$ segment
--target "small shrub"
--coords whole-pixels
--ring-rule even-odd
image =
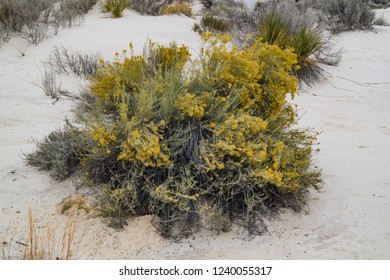
[[[374,21],[373,25],[384,26],[389,26],[389,24],[386,20],[383,15],[382,16],[378,18]]]
[[[229,32],[230,28],[230,27],[229,23],[225,20],[209,14],[208,15],[204,15],[201,19],[200,24],[195,24],[193,30],[200,33],[205,32],[224,33]]]
[[[54,51],[50,54],[49,58],[46,63],[48,65],[58,74],[68,74],[72,72],[78,76],[78,77],[87,78],[93,75],[99,66],[99,61],[101,58],[100,54],[97,53],[93,54],[83,54],[79,52],[69,52],[66,48],[62,47],[62,48],[55,47]]]
[[[28,165],[35,166],[42,170],[50,170],[50,175],[57,180],[64,180],[74,173],[80,161],[79,155],[81,150],[80,145],[81,136],[79,131],[68,123],[63,130],[58,130],[51,133],[42,141],[37,143],[37,150],[25,156],[25,159]]]
[[[111,13],[111,14],[114,18],[118,18],[122,16],[123,11],[129,6],[129,1],[127,0],[104,0],[103,5],[104,11],[107,12]]]
[[[29,43],[37,45],[46,37],[48,30],[49,26],[45,23],[39,23],[34,22],[30,23],[26,26],[25,31],[21,32],[20,36],[29,42]]]
[[[188,17],[191,17],[192,15],[192,11],[191,6],[187,3],[178,1],[174,1],[172,4],[162,8],[160,11],[160,14],[164,15],[173,14],[182,14]]]
[[[8,36],[2,36],[3,40],[9,37],[10,31],[32,43],[37,44],[43,40],[50,29],[52,27],[56,35],[60,27],[70,27],[74,25],[78,25],[82,22],[83,16],[98,0],[63,0],[59,1],[51,0],[0,0],[0,35],[5,34]],[[2,32],[1,30],[7,31],[7,33]]]
[[[322,12],[320,18],[327,23],[331,32],[335,33],[339,33],[345,31],[359,29],[370,29],[374,21],[375,15],[371,8],[366,1],[362,0],[327,0],[321,2],[322,6],[321,10]]]
[[[286,97],[296,91],[297,79],[291,74],[298,57],[289,49],[283,50],[276,46],[263,43],[259,40],[246,47],[232,46],[229,35],[213,37],[207,32],[203,37],[203,44],[199,60],[191,62],[188,47],[175,45],[163,46],[153,43],[147,44],[143,55],[137,56],[123,52],[123,56],[118,55],[114,61],[104,63],[91,79],[88,101],[82,103],[76,120],[81,130],[69,129],[54,133],[38,146],[38,151],[29,156],[32,162],[47,169],[53,168],[60,155],[62,163],[69,156],[70,162],[59,166],[70,166],[71,171],[80,167],[80,174],[91,182],[105,186],[99,201],[102,214],[119,218],[149,214],[155,215],[154,225],[164,237],[183,237],[204,222],[213,230],[229,230],[232,222],[239,221],[253,232],[263,217],[283,207],[298,209],[304,205],[305,194],[309,188],[318,188],[321,183],[321,172],[312,167],[311,154],[315,137],[311,133],[295,128],[296,112]],[[61,167],[59,174],[70,176],[71,172],[63,172]]]
[[[53,100],[54,99],[58,100],[60,96],[61,86],[62,85],[58,84],[57,77],[54,71],[53,71],[49,69],[45,68],[45,71],[38,86],[43,90],[46,95],[46,96],[50,96]]]

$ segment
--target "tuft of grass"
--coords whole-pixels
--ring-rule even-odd
[[[92,183],[104,186],[98,201],[101,214],[119,221],[119,226],[123,225],[126,218],[143,215],[154,215],[153,225],[165,237],[180,238],[199,228],[202,223],[217,231],[229,230],[231,224],[238,221],[252,233],[261,233],[263,215],[274,214],[284,206],[299,210],[305,206],[305,195],[309,189],[321,187],[321,172],[313,166],[311,157],[315,143],[315,135],[308,131],[296,128],[296,112],[292,104],[288,103],[287,96],[296,92],[298,79],[291,74],[297,62],[297,55],[289,48],[284,49],[256,40],[252,45],[232,47],[231,36],[204,33],[199,60],[191,61],[188,47],[172,44],[165,46],[150,42],[145,47],[143,55],[134,55],[132,49],[121,56],[117,55],[114,61],[104,63],[90,79],[90,85],[76,116],[77,129],[72,127],[55,132],[38,144],[38,150],[27,157],[29,163],[52,171],[52,176],[63,179],[72,175],[78,169],[78,175]]]
[[[129,6],[129,0],[104,0],[103,3],[103,8],[105,12],[109,12],[114,18],[118,18],[122,16],[123,11]]]
[[[23,259],[28,260],[70,260],[74,255],[73,249],[76,233],[76,228],[71,217],[67,221],[61,229],[55,224],[38,227],[33,216],[31,209],[28,210],[28,236],[23,256]]]
[[[299,68],[295,70],[297,77],[308,84],[321,80],[322,74],[322,68],[318,66],[319,61],[316,60],[317,54],[323,50],[324,46],[321,30],[312,26],[309,22],[302,21],[298,21],[293,25],[289,18],[277,11],[268,14],[260,24],[258,36],[262,38],[264,41],[274,45],[277,45],[283,49],[292,48],[297,55]]]
[[[194,24],[193,30],[196,32],[201,33],[206,32],[221,33],[225,33],[230,31],[230,26],[229,22],[224,19],[218,17],[210,14],[209,14],[202,16],[200,23],[201,24]]]
[[[286,22],[281,15],[274,13],[269,13],[264,19],[260,27],[259,31],[259,35],[266,43],[277,45],[283,48],[287,46],[287,37],[289,30]]]
[[[192,15],[192,11],[191,7],[188,3],[180,1],[174,1],[173,3],[169,5],[164,7],[160,10],[160,14],[162,15],[177,14],[182,14],[188,17],[191,17]]]

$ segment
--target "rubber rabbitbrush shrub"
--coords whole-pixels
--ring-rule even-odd
[[[231,45],[229,36],[212,37],[205,33],[200,58],[192,61],[187,47],[174,44],[163,46],[150,42],[140,57],[126,51],[116,54],[115,62],[105,62],[92,78],[89,92],[80,108],[78,122],[83,128],[78,139],[83,148],[78,151],[80,173],[92,182],[106,186],[99,198],[101,213],[119,220],[129,216],[151,214],[155,216],[153,223],[161,234],[168,237],[181,237],[202,225],[220,231],[229,230],[232,222],[239,221],[253,233],[264,231],[261,220],[268,213],[274,213],[281,207],[292,207],[298,210],[304,203],[305,194],[309,188],[319,188],[322,174],[311,165],[312,146],[315,139],[309,132],[296,129],[294,107],[286,101],[286,97],[296,91],[297,79],[291,74],[297,62],[297,57],[292,51],[258,41],[249,47],[241,48]]]

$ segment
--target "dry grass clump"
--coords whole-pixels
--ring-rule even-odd
[[[28,236],[23,256],[23,259],[28,260],[70,260],[74,255],[73,249],[76,233],[76,227],[70,217],[62,228],[54,224],[39,227],[35,221],[31,209],[28,211]]]
[[[75,248],[76,243],[80,243],[84,235],[79,235],[73,220],[71,215],[62,226],[59,222],[43,223],[37,221],[31,209],[28,209],[27,226],[25,240],[21,242],[12,240],[8,241],[2,241],[1,254],[3,260],[17,259],[32,260],[69,260],[74,258],[77,251]],[[18,253],[14,252],[15,246],[18,246]],[[24,250],[20,250],[20,246],[24,246]]]
[[[0,35],[1,39],[6,40],[12,35],[19,36],[25,39],[32,44],[38,44],[51,32],[56,35],[60,27],[69,27],[73,25],[77,25],[81,23],[83,16],[98,0],[62,0],[58,1],[52,0],[0,0]]]
[[[175,14],[182,14],[188,17],[191,17],[192,15],[192,11],[191,7],[187,1],[174,1],[173,3],[164,7],[160,10],[160,14],[162,15]]]
[[[199,60],[192,61],[187,47],[174,44],[164,46],[151,42],[145,47],[144,55],[134,56],[131,50],[117,55],[115,61],[104,63],[90,80],[91,84],[77,112],[77,129],[71,127],[54,133],[38,145],[38,150],[27,157],[29,163],[52,171],[60,179],[71,176],[74,170],[87,181],[104,187],[97,201],[102,215],[124,222],[126,218],[142,215],[154,215],[153,224],[162,235],[168,237],[182,237],[203,225],[219,231],[228,230],[234,221],[246,226],[252,233],[259,233],[264,229],[261,219],[276,212],[282,207],[303,208],[306,190],[319,187],[321,183],[321,172],[313,167],[311,157],[316,137],[312,133],[295,128],[296,113],[293,106],[287,102],[287,95],[295,93],[298,80],[291,74],[297,62],[297,56],[288,48],[283,50],[277,46],[264,43],[258,40],[249,46],[241,47],[231,46],[231,37],[218,35],[216,39],[208,33],[203,35],[203,44]],[[64,166],[70,171],[58,176]],[[60,164],[61,159],[70,159]]]

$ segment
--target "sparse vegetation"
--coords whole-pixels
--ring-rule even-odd
[[[45,70],[42,77],[41,78],[40,84],[37,85],[43,90],[46,96],[50,96],[53,100],[54,99],[58,100],[60,96],[61,86],[58,82],[57,77],[54,71],[50,69],[45,68]]]
[[[219,231],[229,230],[232,222],[238,221],[253,233],[264,231],[263,217],[275,212],[282,207],[291,207],[298,210],[302,207],[307,189],[321,187],[321,173],[313,167],[311,162],[312,148],[315,138],[311,133],[294,128],[296,114],[292,105],[287,102],[286,96],[296,91],[297,79],[291,74],[297,62],[297,56],[288,48],[284,49],[258,41],[247,47],[231,47],[229,35],[214,38],[209,34],[203,34],[204,43],[199,60],[191,62],[188,47],[175,45],[163,46],[149,42],[142,56],[127,55],[117,56],[115,62],[106,62],[91,79],[91,85],[79,107],[77,117],[78,129],[70,125],[49,135],[43,142],[38,143],[37,151],[27,156],[28,163],[51,171],[54,178],[63,179],[72,175],[76,170],[91,183],[104,185],[105,189],[98,199],[102,214],[124,222],[126,217],[149,214],[155,215],[154,225],[164,237],[181,237],[196,229],[202,224]]]
[[[320,18],[327,23],[331,32],[335,33],[339,33],[345,31],[359,29],[370,29],[374,23],[375,14],[372,10],[367,1],[361,0],[323,0],[321,3],[321,9]]]
[[[62,228],[54,224],[43,227],[38,227],[31,210],[31,208],[28,213],[28,236],[24,252],[23,259],[28,260],[68,260],[72,258],[74,253],[73,250],[76,233],[76,228],[71,218],[68,219],[68,220]]]
[[[84,54],[77,51],[72,52],[63,47],[55,47],[54,51],[50,55],[46,63],[52,69],[58,74],[66,74],[73,73],[79,77],[83,78],[87,78],[93,75],[99,66],[99,62],[101,58],[100,53]]]
[[[0,0],[0,36],[3,41],[8,40],[11,35],[20,36],[33,44],[37,44],[43,40],[51,30],[56,35],[60,27],[69,27],[80,24],[84,15],[98,0],[62,0],[58,1],[52,0]]]

